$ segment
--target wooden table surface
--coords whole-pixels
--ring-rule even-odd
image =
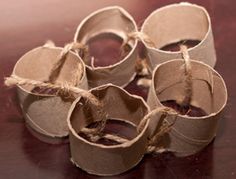
[[[89,175],[72,165],[69,159],[70,156],[68,144],[54,145],[46,144],[33,137],[25,127],[23,118],[16,99],[15,89],[6,88],[3,84],[3,78],[10,75],[16,61],[26,52],[34,47],[42,45],[46,40],[51,39],[59,46],[63,46],[67,42],[72,41],[75,30],[80,21],[87,15],[96,9],[110,5],[120,5],[130,12],[140,27],[146,16],[158,7],[178,1],[164,0],[90,0],[85,1],[79,0],[42,0],[38,1],[26,0],[9,0],[5,1],[0,1],[0,179],[41,179],[84,178],[94,178],[95,176]],[[236,61],[236,2],[233,0],[197,0],[191,2],[203,5],[209,12],[212,19],[214,37],[218,60],[217,62],[216,69],[224,78],[228,88],[229,98],[225,114],[224,119],[220,121],[218,134],[215,140],[201,152],[193,156],[182,158],[177,158],[170,154],[146,155],[140,164],[131,170],[121,175],[112,178],[205,178],[236,178],[236,121],[234,115],[236,116],[236,111],[233,106],[236,105],[236,78],[235,73]],[[139,92],[130,86],[128,89],[133,92]]]

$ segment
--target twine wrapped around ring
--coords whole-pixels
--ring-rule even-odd
[[[53,94],[53,95],[62,97],[64,99],[75,99],[75,97],[80,96],[84,98],[97,108],[100,114],[99,119],[101,121],[95,130],[89,132],[92,135],[99,135],[102,131],[105,125],[106,121],[106,115],[103,110],[103,106],[95,96],[86,91],[75,86],[80,85],[80,81],[83,76],[84,78],[85,72],[83,66],[80,61],[76,61],[75,71],[73,73],[71,77],[70,82],[57,80],[62,70],[63,65],[66,63],[67,57],[70,51],[81,51],[86,52],[86,47],[82,44],[73,42],[68,44],[62,49],[57,57],[56,62],[52,66],[50,70],[48,80],[40,81],[42,80],[35,80],[21,77],[14,72],[10,77],[5,78],[5,86],[27,86],[34,87],[33,89],[37,88],[41,89],[46,92],[50,90]],[[31,125],[32,122],[33,127],[37,132],[41,133],[41,131],[45,134],[50,136],[54,136],[49,133],[37,124],[36,124],[38,119],[31,119],[27,113],[26,115],[30,119],[27,119]],[[41,48],[36,50],[38,54],[42,50],[55,50],[53,42],[48,42]],[[23,108],[27,108],[25,102],[26,98],[24,96],[24,99],[20,100],[22,104],[21,104]],[[20,90],[19,95],[23,95],[25,96],[24,92]],[[61,127],[60,131],[61,129],[65,134],[65,128]],[[37,94],[35,95],[30,95],[32,100]],[[47,139],[41,139],[47,142]],[[68,107],[65,104],[65,109],[64,110]],[[28,111],[25,109],[25,113]],[[83,82],[82,86],[85,83]]]
[[[216,134],[218,121],[220,119],[220,115],[225,106],[227,99],[227,91],[222,77],[213,69],[209,66],[203,63],[189,58],[186,47],[180,47],[184,58],[174,59],[157,66],[154,70],[151,87],[150,87],[148,99],[148,103],[151,109],[155,109],[157,107],[163,107],[163,102],[170,101],[175,101],[182,108],[189,109],[187,113],[177,115],[177,119],[171,130],[163,138],[162,142],[165,150],[173,152],[176,156],[185,156],[194,154],[202,149],[213,140]],[[201,116],[189,115],[191,110],[191,106],[197,107],[204,111],[204,112]],[[170,117],[166,116],[168,121],[174,121]],[[218,99],[222,99],[222,101],[216,100]]]
[[[128,93],[122,89],[111,84],[98,87],[91,90],[91,93],[97,95],[104,104],[104,106],[110,119],[121,121],[125,123],[131,123],[136,129],[135,135],[131,138],[118,132],[113,131],[108,128],[101,136],[93,136],[95,140],[89,140],[79,133],[82,131],[84,133],[89,132],[90,128],[84,128],[84,126],[88,126],[97,121],[97,115],[96,111],[92,110],[89,105],[84,104],[84,101],[78,99],[73,103],[68,115],[68,125],[70,130],[71,148],[72,162],[77,166],[89,173],[100,175],[112,175],[124,172],[136,165],[146,153],[159,152],[160,146],[159,142],[162,137],[171,130],[176,120],[172,121],[166,120],[167,117],[176,115],[176,112],[170,108],[166,107],[157,108],[150,112],[148,107],[142,98]],[[102,143],[96,142],[99,139],[104,139],[101,141],[111,141],[115,143],[114,145],[107,145]],[[114,106],[119,112],[119,113],[114,112]],[[85,162],[93,159],[93,163]],[[114,164],[110,166],[107,161],[111,162]],[[134,104],[127,106],[124,103]],[[115,101],[111,99],[115,97]],[[155,117],[158,113],[159,117]]]
[[[110,6],[98,10],[90,14],[79,24],[74,37],[74,41],[84,44],[87,44],[91,47],[90,52],[92,52],[92,48],[91,43],[98,37],[106,37],[106,34],[115,39],[125,40],[127,34],[138,31],[137,26],[132,16],[124,9],[120,7],[116,6]],[[110,83],[123,87],[133,80],[136,74],[135,67],[135,62],[137,54],[137,40],[135,40],[121,48],[120,52],[119,59],[113,59],[114,62],[112,64],[94,65],[95,58],[91,56],[87,56],[91,58],[85,58],[80,55],[80,56],[84,61],[86,65],[86,70],[88,81],[89,87],[92,88],[102,85]],[[103,46],[102,42],[100,46]]]
[[[122,47],[124,48],[126,44],[127,45],[130,40],[136,40],[143,41],[149,45],[150,47],[155,48],[156,48],[156,45],[155,44],[150,37],[146,34],[142,32],[136,31],[134,32],[132,32],[128,34],[126,40],[123,41]]]
[[[184,94],[184,98],[177,101],[177,103],[184,107],[184,106],[188,106],[191,102],[192,94],[192,75],[191,62],[188,52],[187,46],[183,45],[180,45],[180,47],[184,61],[185,74],[185,78],[184,82],[185,84]]]
[[[87,47],[84,45],[80,43],[76,42],[73,42],[66,45],[65,46],[58,57],[58,59],[54,65],[50,72],[48,81],[52,83],[56,83],[55,82],[59,75],[61,69],[66,59],[66,57],[69,51],[72,50],[79,51],[87,52]],[[81,67],[80,65],[76,73],[74,74],[78,74],[75,76],[75,80],[78,76],[82,76],[81,75],[80,73],[82,72]]]
[[[216,63],[216,56],[212,31],[211,20],[209,15],[207,11],[204,7],[189,3],[174,3],[176,4],[171,4],[153,11],[145,20],[141,28],[141,32],[144,33],[151,38],[153,42],[155,42],[156,47],[154,48],[144,41],[143,41],[146,48],[152,69],[154,69],[157,65],[173,59],[179,59],[182,55],[182,51],[168,51],[162,50],[162,48],[173,43],[188,40],[197,40],[201,42],[190,49],[189,48],[189,53],[192,59],[203,62],[207,64],[212,67],[214,67]]]
[[[202,149],[212,141],[216,134],[218,121],[227,101],[227,90],[223,79],[215,70],[210,67],[215,65],[215,53],[210,19],[206,10],[199,6],[186,3],[179,3],[162,8],[152,13],[145,21],[140,33],[132,16],[121,7],[109,7],[96,11],[83,20],[79,26],[74,38],[74,42],[67,44],[63,49],[54,47],[53,43],[49,42],[42,47],[31,51],[20,59],[11,76],[5,79],[5,86],[17,86],[21,106],[26,121],[35,131],[50,137],[64,137],[70,135],[71,161],[82,169],[90,173],[98,175],[114,175],[122,173],[132,168],[140,162],[144,154],[165,151],[170,151],[179,157],[194,154]],[[88,44],[95,37],[104,33],[111,33],[123,40],[121,47],[121,60],[112,65],[101,67],[94,66],[94,57],[91,57],[91,64],[87,63],[86,70],[82,58],[85,62],[88,55]],[[140,97],[130,94],[118,86],[124,86],[132,80],[136,74],[147,77],[155,66],[152,81],[147,81],[147,86],[151,85],[148,98],[148,104]],[[179,52],[170,52],[162,50],[164,46],[177,41],[197,38],[202,42],[190,49],[182,44]],[[108,131],[109,125],[105,128],[108,120],[123,122],[132,126],[133,137],[129,137],[112,130]],[[169,101],[174,102],[191,112],[191,107],[195,107],[204,111],[202,116],[191,116],[188,112],[183,114],[163,105]],[[144,60],[137,59],[137,49],[138,41],[143,42],[147,55]],[[110,140],[115,143],[105,145],[100,139]],[[55,63],[46,61],[53,56]],[[87,92],[88,86],[96,87]],[[63,100],[69,97],[75,102]],[[46,90],[44,94],[36,90]],[[136,73],[139,66],[141,73]],[[111,82],[117,85],[106,84]],[[75,68],[74,73],[70,70]],[[89,85],[87,79],[88,75]]]
[[[89,102],[100,110],[102,111],[103,107],[103,105],[94,95],[87,91],[67,84],[54,84],[47,82],[47,83],[35,80],[28,79],[19,77],[15,75],[11,75],[10,77],[6,77],[5,80],[5,85],[11,87],[11,86],[20,85],[31,85],[31,86],[57,90],[56,94],[63,97],[64,96],[74,96],[75,99],[75,94],[80,96],[88,100]],[[84,132],[88,134],[94,135],[99,135],[100,132],[104,129],[106,122],[106,114],[103,112],[101,112],[99,117],[100,119],[99,120],[101,121],[99,126],[96,129],[92,130],[88,129],[84,129]]]

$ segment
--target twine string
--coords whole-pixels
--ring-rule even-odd
[[[125,56],[126,53],[130,51],[130,47],[129,42],[133,40],[143,41],[151,47],[154,48],[156,48],[156,45],[155,44],[148,35],[142,32],[134,31],[136,32],[132,32],[126,35],[128,36],[123,40],[123,42],[121,46],[121,56]]]
[[[70,91],[80,94],[83,97],[87,99],[94,105],[97,107],[99,115],[101,119],[99,120],[101,121],[95,130],[91,130],[90,133],[91,139],[93,134],[94,135],[100,135],[104,128],[105,128],[106,122],[106,116],[104,110],[102,109],[103,107],[96,97],[87,91],[72,87],[65,83],[66,84],[61,85],[59,88],[60,93],[65,92],[66,94],[70,94]],[[52,88],[56,87],[52,85],[53,84],[54,84],[59,75],[63,65],[69,52],[69,51],[73,50],[77,52],[79,54],[83,56],[88,53],[88,47],[81,43],[75,42],[73,42],[66,45],[65,46],[62,51],[58,57],[58,59],[51,70],[49,76],[49,83],[47,84],[53,83],[51,84],[51,88]],[[81,77],[83,72],[81,63],[78,62],[77,67],[72,77],[72,83],[75,87],[76,86],[79,78]]]
[[[185,82],[184,91],[184,98],[177,102],[182,106],[187,106],[191,103],[192,95],[192,77],[192,73],[191,62],[188,51],[187,46],[183,45],[180,45],[180,50],[182,54],[183,60],[184,58],[185,73],[185,77],[184,84]]]
[[[103,105],[94,95],[87,91],[76,87],[66,83],[58,84],[54,84],[47,82],[42,82],[37,80],[33,80],[20,77],[16,75],[11,75],[10,77],[6,77],[5,80],[5,85],[9,87],[19,85],[19,86],[24,85],[28,85],[36,87],[44,88],[49,89],[53,89],[57,91],[56,94],[60,95],[62,97],[72,96],[75,98],[76,95],[80,95],[82,97],[86,99],[93,105],[98,109],[99,113],[98,117],[99,119],[97,120],[101,121],[97,127],[92,131],[90,131],[90,134],[93,135],[100,135],[100,134],[103,130],[105,126],[107,118],[106,119],[106,114],[103,110]]]
[[[156,45],[155,44],[148,35],[142,32],[134,31],[136,32],[132,32],[128,34],[126,39],[124,40],[123,45],[128,44],[129,41],[133,40],[137,40],[145,42],[147,45],[153,48],[156,48]]]
[[[75,42],[73,42],[66,45],[65,46],[58,57],[58,58],[52,68],[49,75],[48,81],[51,83],[55,83],[55,82],[59,75],[61,71],[62,67],[65,62],[67,55],[69,52],[69,51],[73,50],[77,51],[80,50],[84,50],[86,49],[85,45]],[[77,71],[73,74],[78,74],[75,77],[77,83],[78,79],[78,75],[82,76],[81,75],[81,73],[82,71],[80,66]]]
[[[78,60],[76,71],[75,69],[75,71],[72,76],[72,84],[65,82],[61,83],[59,82],[55,83],[55,82],[59,75],[61,71],[62,67],[65,62],[67,55],[71,50],[78,51],[87,51],[87,47],[84,45],[80,43],[73,42],[66,45],[65,46],[58,57],[57,61],[56,62],[53,66],[50,72],[49,76],[48,81],[44,82],[20,77],[16,75],[12,75],[9,77],[5,78],[5,84],[6,86],[25,85],[29,85],[35,87],[44,88],[56,91],[55,94],[60,96],[64,98],[69,98],[73,97],[75,100],[75,96],[78,95],[86,99],[93,105],[97,108],[98,114],[98,120],[101,121],[97,127],[92,131],[90,131],[90,135],[101,135],[102,132],[105,127],[107,118],[106,119],[106,114],[103,108],[103,105],[94,95],[87,91],[76,87],[79,77],[81,77],[83,72],[82,65]],[[55,46],[53,42],[52,41],[48,41],[43,47],[49,48]]]
[[[129,42],[132,40],[136,40],[145,42],[147,45],[153,48],[156,48],[156,46],[155,44],[148,35],[142,32],[136,31],[134,32],[132,32],[127,35],[127,38],[124,39],[122,44],[121,47],[121,56],[123,57],[130,51],[130,47]],[[141,59],[139,56],[136,61],[135,67],[136,65],[136,71],[138,75],[144,76],[141,80],[142,81],[138,82],[139,85],[148,87],[149,81],[147,80],[146,79],[147,76],[151,74],[151,69],[148,64],[147,61],[147,59]],[[147,83],[143,83],[143,79],[144,77],[144,81],[147,81]]]
[[[169,132],[172,128],[173,124],[174,125],[177,118],[177,112],[172,109],[168,107],[159,107],[153,110],[142,119],[138,127],[137,128],[138,133],[140,133],[144,128],[149,119],[156,116],[156,114],[161,113],[161,115],[158,124],[157,124],[153,133],[154,134],[151,134],[149,138],[148,145],[146,153],[151,153],[156,151],[159,146],[159,142],[162,136]],[[170,115],[174,115],[175,117],[174,121],[171,123],[166,120],[166,118]]]

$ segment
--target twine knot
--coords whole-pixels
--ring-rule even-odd
[[[149,46],[153,48],[156,48],[156,45],[155,44],[148,35],[142,32],[136,31],[134,32],[132,32],[128,34],[126,39],[124,40],[123,45],[128,44],[129,41],[132,40],[136,40],[143,41]]]
[[[159,142],[162,136],[169,132],[174,124],[176,120],[177,116],[177,112],[172,109],[168,107],[166,107],[162,106],[164,107],[159,107],[155,109],[145,116],[141,121],[138,127],[137,128],[138,133],[140,133],[141,132],[148,121],[151,118],[156,116],[156,114],[160,113],[161,115],[159,121],[158,119],[158,124],[156,124],[156,126],[153,132],[149,137],[148,145],[147,149],[147,153],[155,152],[158,147]],[[175,116],[175,120],[171,123],[166,120],[166,118],[170,115]]]

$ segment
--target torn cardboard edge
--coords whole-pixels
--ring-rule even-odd
[[[107,33],[110,33],[115,35],[126,41],[129,33],[138,31],[137,26],[133,18],[127,11],[122,8],[118,6],[111,6],[104,8],[100,9],[92,13],[82,20],[77,29],[74,38],[74,42],[78,42],[83,44],[87,44],[89,40],[96,36]],[[112,83],[119,86],[124,87],[133,80],[136,74],[135,67],[135,63],[137,55],[137,46],[138,40],[134,39],[128,43],[131,48],[130,52],[120,61],[112,65],[107,66],[103,67],[93,67],[89,65],[86,65],[87,71],[87,75],[90,88],[109,83]]]

